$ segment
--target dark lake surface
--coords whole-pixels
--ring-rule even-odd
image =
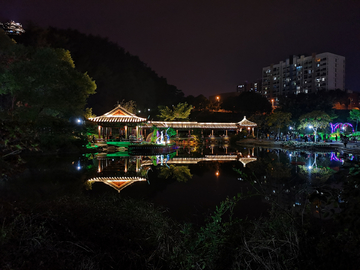
[[[334,173],[340,170],[344,160],[357,160],[357,156],[348,155],[344,157],[339,152],[312,152],[248,146],[233,148],[226,146],[206,146],[202,147],[184,147],[168,155],[142,156],[129,156],[125,153],[113,153],[85,154],[78,156],[49,156],[25,157],[27,170],[22,175],[10,181],[1,180],[0,191],[2,197],[40,201],[63,196],[87,195],[95,200],[100,196],[112,195],[142,199],[165,209],[170,216],[180,221],[201,221],[205,215],[211,213],[219,203],[240,193],[245,198],[237,205],[235,214],[243,218],[252,218],[265,215],[270,206],[268,202],[270,198],[275,199],[286,208],[295,208],[301,205],[309,194],[321,185],[332,185]]]

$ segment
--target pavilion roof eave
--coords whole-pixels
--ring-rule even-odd
[[[118,104],[115,108],[108,112],[100,116],[87,119],[93,122],[100,123],[142,123],[147,121],[147,119],[145,118],[139,117],[132,113],[131,113],[119,105]]]
[[[246,119],[246,116],[244,116],[244,119],[237,123],[238,126],[243,127],[256,127],[257,125],[257,124]]]
[[[143,123],[147,121],[147,119],[138,117],[110,117],[98,116],[100,117],[90,118],[89,119],[90,121],[98,123],[137,123]]]

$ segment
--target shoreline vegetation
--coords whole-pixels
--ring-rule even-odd
[[[349,153],[360,154],[360,142],[349,142],[346,148],[342,142],[316,142],[318,143],[310,142],[284,141],[279,141],[263,139],[244,139],[242,140],[236,141],[236,145],[241,145],[245,144],[257,146],[263,146],[279,148],[297,149],[310,150],[327,150],[340,151]]]

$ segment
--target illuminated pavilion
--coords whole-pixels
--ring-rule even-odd
[[[139,127],[141,123],[145,123],[148,119],[139,117],[134,114],[129,112],[118,104],[114,109],[100,116],[92,118],[89,118],[89,120],[98,124],[98,133],[99,139],[102,139],[106,140],[113,139],[113,134],[114,130],[118,130],[119,140],[122,135],[125,140],[129,139],[129,134],[132,134],[135,129],[135,136],[137,140],[139,137]]]
[[[146,138],[146,134],[149,129],[154,126],[161,128],[166,128],[170,127],[176,130],[177,138],[179,135],[179,130],[187,130],[190,137],[192,129],[200,129],[203,137],[203,130],[211,130],[210,138],[215,138],[214,130],[224,130],[223,138],[228,139],[228,131],[233,129],[236,133],[245,129],[254,136],[254,129],[257,125],[257,124],[246,119],[246,115],[240,122],[234,123],[224,123],[185,121],[149,121],[145,118],[139,117],[134,114],[127,111],[118,104],[114,109],[100,116],[92,118],[89,118],[89,120],[98,124],[98,131],[99,139],[108,140],[120,140],[121,137],[128,141],[131,135],[134,140],[138,140],[141,136]],[[113,136],[118,134],[118,138]]]

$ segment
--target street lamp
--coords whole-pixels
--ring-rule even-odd
[[[314,133],[314,140],[316,144],[317,141],[317,127],[315,127],[311,125],[307,126],[311,129],[313,129]]]

